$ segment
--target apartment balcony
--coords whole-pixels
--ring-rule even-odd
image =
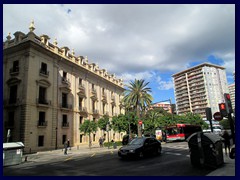
[[[69,122],[62,122],[62,128],[69,128]]]
[[[44,77],[49,77],[49,71],[48,71],[41,69],[39,71],[39,75],[40,75]]]
[[[71,110],[72,109],[72,105],[71,104],[61,103],[60,104],[60,108],[66,110]]]
[[[10,75],[13,76],[14,76],[19,74],[19,67],[13,67],[15,68],[11,68],[9,71]]]
[[[116,103],[115,96],[112,96],[111,99],[111,103],[112,105],[116,105]]]
[[[108,94],[104,93],[102,95],[102,101],[105,103],[107,103],[107,95]]]
[[[71,85],[70,80],[64,77],[62,77],[62,84],[67,85],[65,86],[70,87]]]
[[[47,127],[47,123],[48,125],[47,121],[38,121],[38,127]]]
[[[82,97],[86,97],[86,93],[85,88],[83,85],[79,85],[78,87],[79,91],[77,94],[78,94],[78,96]]]
[[[4,106],[9,107],[19,106],[20,104],[20,99],[18,98],[11,98],[3,101]]]
[[[38,106],[44,106],[49,107],[47,106],[51,105],[51,101],[49,100],[44,99],[40,98],[37,98],[36,101]]]
[[[109,112],[108,111],[104,111],[103,113],[105,116],[109,116]]]
[[[96,101],[98,98],[97,97],[97,93],[96,89],[91,89],[90,93],[90,97],[94,100]]]
[[[95,109],[92,110],[93,115],[99,115],[99,110]]]
[[[80,113],[88,113],[87,108],[85,107],[79,107],[78,109]]]

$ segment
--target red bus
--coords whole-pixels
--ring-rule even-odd
[[[183,141],[187,139],[190,135],[196,132],[202,131],[202,129],[200,125],[181,124],[177,124],[175,125],[166,127],[166,141],[176,141],[178,140]]]

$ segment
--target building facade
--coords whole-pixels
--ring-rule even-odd
[[[157,108],[161,108],[170,113],[172,113],[172,110],[170,102],[159,102],[152,104],[150,108],[152,109]]]
[[[25,147],[25,151],[30,152],[52,149],[62,148],[65,140],[69,139],[72,146],[87,144],[89,140],[87,136],[80,132],[79,128],[86,119],[97,122],[98,119],[106,115],[111,119],[112,117],[125,112],[121,103],[122,95],[124,90],[122,80],[115,77],[115,75],[109,74],[105,69],[101,69],[94,63],[88,63],[87,57],[79,56],[75,56],[74,51],[70,52],[68,47],[58,47],[56,40],[52,43],[49,42],[50,38],[46,35],[37,36],[34,32],[34,25],[32,21],[27,34],[18,31],[14,33],[14,38],[12,39],[9,33],[6,40],[3,44],[3,74],[4,122],[4,128],[3,137],[6,142],[7,130],[11,132],[10,140],[15,142],[20,141],[24,143]],[[91,136],[92,143],[98,143],[98,138],[107,134],[99,130]],[[121,137],[111,130],[110,139],[116,139]]]
[[[224,102],[224,98],[223,94],[228,92],[228,88],[225,69],[224,67],[219,66],[207,63],[204,63],[199,65],[183,71],[173,75],[175,99],[176,99],[176,108],[177,114],[183,114],[189,112],[200,114],[204,118],[206,118],[205,108],[210,107],[213,114],[219,111],[218,103]]]
[[[228,85],[230,97],[231,99],[232,107],[235,113],[235,83]]]

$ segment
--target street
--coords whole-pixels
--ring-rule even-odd
[[[76,155],[63,156],[57,160],[55,158],[45,162],[25,162],[19,165],[6,167],[3,168],[3,175],[6,176],[204,176],[211,172],[212,170],[201,168],[195,168],[191,166],[188,149],[188,146],[186,142],[176,142],[172,143],[162,144],[163,150],[161,156],[147,157],[142,159],[136,160],[123,160],[119,158],[116,151],[112,152],[98,153],[87,154],[82,156]]]

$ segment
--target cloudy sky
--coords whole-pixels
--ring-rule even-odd
[[[35,34],[40,35],[45,34],[49,36],[52,43],[56,37],[60,47],[66,46],[75,51],[75,55],[88,56],[89,62],[97,63],[101,69],[106,69],[110,73],[115,73],[118,78],[122,78],[125,83],[135,79],[144,79],[151,84],[148,85],[152,88],[152,94],[155,102],[171,98],[175,103],[172,79],[171,75],[188,68],[206,62],[212,63],[226,67],[228,83],[233,83],[232,73],[235,69],[235,4],[175,4],[126,4],[97,5],[87,4],[63,4],[65,5],[35,4],[30,5],[22,4],[3,4],[3,42],[10,31],[12,36],[17,31],[21,31],[28,34],[31,20],[34,20],[35,26]]]

